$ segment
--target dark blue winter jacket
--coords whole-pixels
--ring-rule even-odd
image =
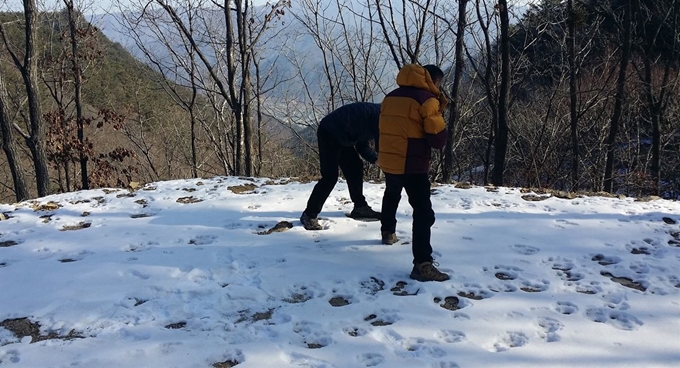
[[[364,102],[355,102],[340,107],[333,111],[323,118],[319,124],[319,129],[324,129],[332,135],[341,147],[355,147],[358,153],[368,162],[373,163],[377,162],[377,157],[379,134],[378,128],[381,109],[381,105],[379,104]],[[375,150],[370,147],[369,142],[374,140]]]

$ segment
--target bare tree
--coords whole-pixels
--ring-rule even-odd
[[[452,178],[453,164],[453,141],[455,125],[459,122],[461,116],[459,103],[460,101],[459,93],[462,76],[465,63],[464,46],[465,33],[467,25],[467,6],[468,0],[458,0],[458,17],[455,48],[455,63],[453,75],[453,81],[450,93],[450,113],[448,119],[447,130],[447,143],[445,148],[444,159],[443,176],[444,182],[450,182]]]
[[[509,12],[506,0],[499,0],[498,5],[498,10],[500,21],[500,51],[501,65],[500,82],[498,100],[498,118],[496,130],[496,139],[494,155],[494,164],[492,174],[492,183],[497,186],[503,185],[503,176],[504,172],[508,141],[508,115],[508,96],[510,84],[510,57],[509,34]]]
[[[577,76],[578,72],[576,68],[576,17],[573,0],[567,0],[567,20],[568,32],[567,43],[568,55],[569,73],[570,119],[572,151],[572,159],[571,163],[572,179],[571,190],[574,191],[578,190],[579,184],[579,150],[578,127],[578,107]]]
[[[0,35],[6,49],[10,55],[15,66],[20,72],[23,80],[27,99],[30,131],[22,134],[31,152],[36,178],[37,191],[39,196],[46,196],[49,192],[50,181],[45,146],[45,140],[47,128],[42,119],[42,114],[38,78],[38,59],[36,54],[37,42],[37,28],[39,14],[35,0],[23,0],[24,31],[23,60],[22,60],[9,39],[4,25],[0,24]]]
[[[666,111],[673,95],[672,91],[679,81],[678,71],[673,72],[673,66],[676,62],[678,47],[680,5],[674,1],[668,9],[667,2],[662,1],[637,2],[638,18],[642,24],[638,28],[642,30],[641,43],[639,50],[643,65],[641,71],[634,62],[643,87],[643,93],[646,104],[647,113],[652,126],[652,154],[650,168],[654,193],[659,196],[661,189],[661,147],[662,123],[666,118]],[[659,63],[662,70],[660,77],[655,78],[655,69]],[[667,31],[665,40],[661,39],[662,29]]]
[[[632,0],[625,0],[623,12],[623,21],[621,27],[623,34],[619,69],[617,81],[617,87],[613,114],[611,118],[609,132],[607,140],[607,157],[604,172],[604,191],[612,192],[614,179],[613,173],[618,131],[622,114],[626,91],[626,82],[628,65],[630,60],[632,40],[632,29],[633,25],[632,18]]]
[[[81,63],[79,61],[81,57],[79,49],[79,37],[78,35],[81,31],[77,25],[77,18],[80,13],[76,10],[73,0],[63,0],[66,10],[69,33],[69,39],[71,47],[71,58],[74,89],[74,98],[76,114],[77,136],[81,147],[85,147],[84,124],[83,98],[82,94],[83,78],[82,74],[83,72]],[[81,183],[82,189],[89,189],[89,185],[87,165],[88,159],[83,149],[80,149],[79,157],[81,176]]]
[[[7,106],[8,100],[8,95],[2,70],[0,70],[0,133],[2,136],[2,148],[5,153],[12,178],[15,197],[18,202],[29,198],[29,193],[27,189],[23,171],[23,167],[22,162],[17,150],[16,143],[16,139],[14,135],[14,125],[11,120]]]

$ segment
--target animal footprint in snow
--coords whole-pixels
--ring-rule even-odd
[[[0,350],[0,362],[17,363],[19,363],[21,359],[19,351],[15,349],[11,349],[7,350]],[[1,339],[0,342],[2,341]]]
[[[361,290],[371,295],[375,295],[380,291],[384,290],[384,285],[385,285],[384,281],[381,280],[375,277],[370,277],[370,279],[361,282]]]
[[[432,365],[433,368],[460,368],[460,367],[457,363],[453,362],[445,362],[441,361],[443,362],[437,362]]]
[[[547,290],[547,289],[549,285],[549,281],[545,280],[541,280],[537,282],[533,282],[526,280],[522,281],[523,286],[520,287],[520,290],[527,292],[541,292]]]
[[[644,292],[647,288],[639,282],[638,282],[626,277],[622,277],[614,276],[611,272],[602,271],[601,274],[603,276],[608,277],[613,281],[623,286]]]
[[[356,327],[347,327],[343,328],[343,331],[350,336],[354,337],[363,336],[367,334],[367,332],[365,329]]]
[[[643,322],[634,316],[624,312],[610,309],[608,308],[595,308],[593,307],[586,310],[586,316],[594,322],[603,323],[610,325],[618,329],[625,330],[633,330],[643,325]]]
[[[371,326],[386,326],[391,325],[398,320],[397,314],[387,313],[380,317],[375,314],[371,314],[365,317],[363,321],[370,321]]]
[[[560,336],[556,332],[562,329],[564,325],[559,321],[555,319],[545,317],[547,318],[541,318],[536,322],[540,329],[537,332],[540,337],[548,342],[555,342],[560,340]]]
[[[416,287],[414,291],[414,287],[407,287],[408,283],[404,281],[399,281],[389,290],[394,294],[392,295],[401,296],[409,296],[417,295],[420,289]]]
[[[605,301],[607,302],[606,306],[612,309],[625,310],[629,308],[627,301],[626,303],[627,298],[625,292],[611,292],[602,296]]]
[[[677,223],[677,221],[672,218],[668,217],[663,217],[662,220],[665,223],[669,225],[673,225]]]
[[[600,265],[605,266],[616,264],[621,262],[621,258],[613,256],[612,257],[601,255],[603,254],[597,254],[591,258],[591,260],[599,263]]]
[[[443,308],[451,311],[455,311],[461,309],[465,307],[465,303],[461,301],[458,297],[454,296],[448,296],[443,299],[443,303],[441,298],[436,297],[432,300]]]
[[[385,360],[385,359],[381,354],[373,353],[363,353],[357,357],[357,360],[362,364],[367,367],[371,367],[376,366],[382,364]]]
[[[571,261],[564,261],[562,262],[556,262],[552,265],[552,269],[557,271],[557,275],[564,281],[570,281],[570,282],[582,280],[585,276],[581,273],[575,272],[573,271],[574,265]]]
[[[435,333],[435,337],[441,340],[446,343],[457,343],[462,341],[467,337],[464,333],[460,331],[450,330],[440,330]]]
[[[541,250],[539,248],[532,246],[520,244],[510,245],[510,249],[519,254],[524,255],[532,255],[537,253]]]
[[[189,241],[189,244],[196,245],[208,245],[214,243],[214,242],[217,238],[217,236],[209,235],[199,235]]]
[[[576,313],[579,309],[577,305],[573,303],[565,301],[558,301],[555,306],[554,309],[559,313],[566,315],[570,315]]]
[[[489,298],[493,295],[490,291],[482,289],[481,285],[473,284],[463,284],[466,290],[457,292],[457,295],[468,299],[476,300],[480,300]]]
[[[521,268],[510,266],[496,265],[498,266],[494,266],[494,275],[497,279],[505,281],[512,280],[516,279],[518,276],[518,272],[520,272],[523,270]]]
[[[600,283],[595,281],[588,284],[578,284],[576,287],[576,292],[583,294],[592,295],[596,294],[602,291],[602,289],[599,285],[599,284]]]
[[[667,244],[674,247],[680,247],[680,232],[676,231],[672,231],[668,234],[673,238],[669,240],[668,240]]]
[[[502,335],[497,338],[495,342],[488,346],[487,349],[492,352],[500,352],[508,350],[511,348],[520,347],[526,345],[528,341],[528,337],[522,332],[508,331]]]

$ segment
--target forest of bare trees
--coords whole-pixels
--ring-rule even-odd
[[[21,7],[0,9],[0,131],[3,152],[0,156],[0,202],[10,202],[61,192],[142,182],[221,175],[313,178],[317,175],[314,134],[319,119],[335,108],[353,101],[380,102],[385,93],[396,87],[394,77],[401,66],[411,63],[438,64],[448,73],[443,88],[451,101],[446,112],[449,138],[446,148],[436,153],[431,175],[435,181],[625,194],[633,196],[655,195],[676,199],[680,188],[680,4],[673,0],[553,0],[531,1],[479,0],[275,0],[257,7],[251,0],[119,0],[110,12],[139,59],[134,60],[121,45],[108,41],[91,12],[93,3],[85,0],[62,0],[50,9],[36,0],[24,0]],[[379,169],[366,164],[366,177],[380,180]]]

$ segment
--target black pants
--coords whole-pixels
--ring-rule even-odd
[[[381,231],[395,232],[397,222],[396,217],[396,213],[401,197],[402,188],[406,190],[409,202],[413,209],[412,242],[413,263],[432,262],[432,248],[430,243],[431,227],[435,221],[435,217],[430,198],[430,183],[427,174],[404,174],[398,175],[385,173],[386,185],[382,205]]]
[[[316,218],[321,211],[324,204],[337,182],[338,178],[338,166],[345,177],[348,186],[350,197],[355,207],[360,207],[368,205],[363,194],[363,162],[356,151],[355,147],[342,147],[337,143],[332,135],[323,128],[318,128],[317,133],[320,164],[321,178],[314,187],[306,206],[305,213],[312,218]]]

